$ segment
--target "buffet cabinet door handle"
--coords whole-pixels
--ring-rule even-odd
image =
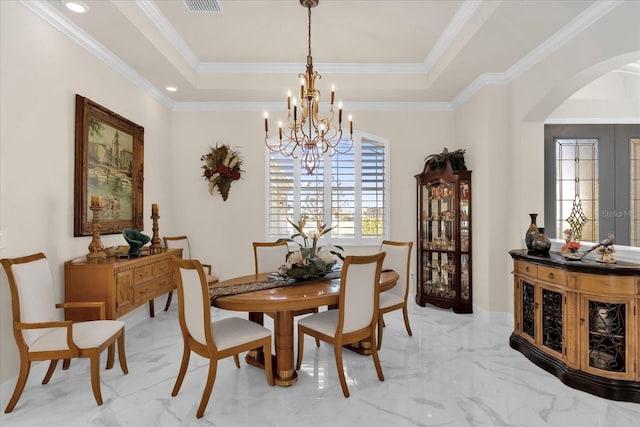
[[[549,273],[548,276],[549,279],[553,279],[554,278],[554,274],[553,273]]]
[[[585,320],[584,318],[580,318],[580,324],[583,325]]]
[[[525,272],[529,272],[529,267],[527,267],[529,266],[525,267]]]

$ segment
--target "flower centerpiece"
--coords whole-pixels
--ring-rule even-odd
[[[319,239],[333,229],[333,227],[327,228],[325,223],[323,226],[318,220],[316,230],[305,231],[306,219],[303,217],[296,223],[289,219],[287,220],[294,228],[296,232],[289,239],[279,239],[297,243],[299,248],[288,253],[284,264],[279,269],[279,274],[291,277],[297,280],[305,280],[323,277],[333,270],[339,259],[344,260],[342,253],[343,249],[341,246],[333,245],[336,250],[331,250],[318,245]],[[302,243],[295,240],[296,237],[302,238]]]
[[[230,187],[232,182],[240,179],[242,172],[245,172],[241,168],[243,160],[239,153],[235,151],[228,145],[220,145],[216,144],[216,147],[211,147],[209,153],[201,156],[201,161],[206,163],[201,167],[203,170],[203,177],[208,181],[210,194],[212,194],[217,186],[224,201],[227,200]]]

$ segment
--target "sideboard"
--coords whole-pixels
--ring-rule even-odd
[[[84,257],[79,258],[65,262],[65,302],[101,301],[105,303],[106,319],[116,319],[144,304],[149,303],[150,316],[154,317],[154,298],[172,291],[175,287],[170,259],[171,255],[181,257],[182,249],[163,249],[160,253],[134,258],[119,258],[112,256],[100,261],[89,261]],[[89,310],[65,309],[65,320],[89,320],[93,318]]]
[[[514,263],[514,330],[510,338],[511,347],[523,353],[529,360],[556,376],[564,383],[574,388],[608,399],[640,403],[640,317],[638,313],[640,306],[640,265],[624,262],[605,264],[590,260],[573,261],[564,259],[559,253],[552,253],[546,256],[531,255],[524,249],[509,251]]]

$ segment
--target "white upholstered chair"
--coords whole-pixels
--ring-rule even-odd
[[[372,356],[379,380],[385,381],[378,355],[376,343],[376,326],[378,321],[379,283],[383,260],[385,256],[383,252],[374,255],[360,256],[347,256],[343,264],[341,276],[338,309],[324,311],[302,318],[298,322],[298,351],[296,369],[300,369],[303,355],[304,334],[309,335],[334,345],[334,353],[339,377],[344,396],[349,398],[349,392],[346,382],[343,368],[342,355],[343,345],[364,341],[369,341]]]
[[[255,274],[257,274],[277,271],[279,267],[285,263],[286,256],[290,250],[286,241],[282,240],[283,241],[271,242],[253,242],[255,269]],[[295,316],[318,312],[318,307],[314,308],[296,310],[292,313]],[[265,313],[269,316],[273,318],[275,317],[273,313]]]
[[[187,236],[173,236],[169,237],[162,237],[166,248],[177,248],[182,249],[182,259],[192,259],[190,249],[190,244]],[[201,264],[206,271],[206,276],[208,284],[211,285],[218,283],[219,279],[217,275],[213,274],[212,269],[212,265],[208,264]],[[173,291],[168,293],[164,310],[167,311],[172,301]]]
[[[289,251],[289,249],[286,241],[279,241],[277,242],[253,242],[255,273],[257,274],[277,271],[279,267],[285,263],[286,257]]]
[[[41,384],[47,384],[51,378],[59,360],[67,360],[79,357],[90,357],[91,384],[94,397],[99,406],[103,403],[100,387],[100,354],[108,348],[107,369],[112,369],[114,362],[115,345],[117,341],[119,362],[124,375],[128,373],[124,345],[125,322],[105,319],[105,311],[104,302],[72,302],[55,304],[52,277],[49,264],[44,254],[38,253],[24,257],[0,260],[8,278],[12,302],[13,330],[20,356],[20,368],[16,385],[5,411],[7,413],[12,411],[20,398],[26,384],[32,361],[50,361],[49,367]],[[62,318],[56,308],[83,308],[98,310],[101,320],[78,322],[58,320]]]
[[[412,336],[409,320],[407,302],[409,290],[410,266],[410,256],[413,242],[401,242],[384,240],[381,245],[380,250],[387,254],[384,260],[383,269],[390,269],[395,271],[399,276],[397,283],[394,287],[380,294],[379,305],[378,336],[377,343],[379,351],[381,347],[384,324],[383,315],[392,311],[402,309],[404,318],[405,327],[409,336]]]
[[[265,355],[265,371],[268,384],[274,385],[271,360],[271,331],[249,320],[233,317],[212,322],[208,283],[202,266],[198,260],[185,260],[172,256],[172,263],[177,284],[178,293],[179,321],[184,343],[182,360],[178,376],[171,395],[176,396],[181,388],[189,363],[191,351],[209,360],[209,368],[205,388],[196,415],[198,419],[203,416],[215,382],[218,360],[233,356],[236,367],[240,367],[238,353],[262,347]]]

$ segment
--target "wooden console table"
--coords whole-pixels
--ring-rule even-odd
[[[97,262],[90,262],[84,257],[65,262],[65,302],[98,301],[105,302],[106,319],[116,319],[133,310],[143,304],[149,303],[150,316],[154,318],[154,298],[172,291],[175,287],[170,259],[171,255],[181,257],[182,249],[163,249],[160,253],[134,258],[122,258],[110,257]],[[83,310],[65,309],[65,316],[66,320],[92,320],[90,310]]]
[[[602,264],[592,260],[572,261],[566,260],[558,253],[542,256],[529,255],[527,250],[514,250],[509,252],[514,261],[514,331],[510,338],[510,345],[536,364],[556,376],[564,383],[574,388],[608,399],[640,403],[640,294],[640,264],[621,262],[614,264]]]

